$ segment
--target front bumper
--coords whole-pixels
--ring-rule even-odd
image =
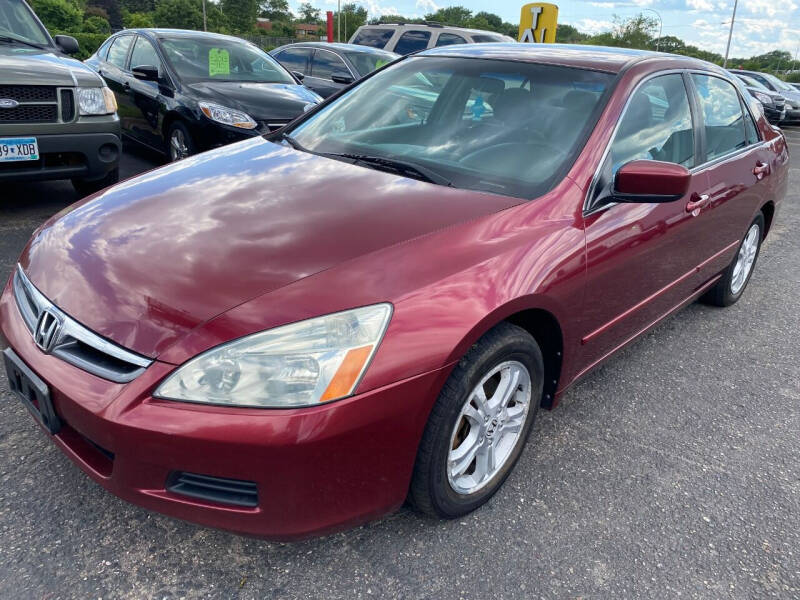
[[[29,161],[0,164],[0,181],[43,180],[78,178],[94,180],[101,178],[118,166],[122,147],[119,133],[102,133],[54,134],[36,135],[40,157],[39,161]]]
[[[175,366],[157,361],[141,376],[129,384],[114,384],[89,374],[39,350],[21,318],[8,285],[0,301],[0,346],[9,345],[31,370],[49,386],[54,408],[63,426],[51,440],[98,484],[125,500],[174,517],[240,533],[278,539],[295,539],[336,530],[374,518],[398,508],[405,500],[419,440],[430,409],[450,367],[444,368],[334,403],[311,408],[278,410],[236,409],[169,402],[152,398],[149,393]],[[258,499],[256,507],[237,506],[184,495],[167,490],[178,471],[255,483]]]
[[[773,107],[764,104],[764,113],[769,123],[773,124],[777,124],[782,121],[785,117],[785,110],[779,110]]]
[[[781,120],[784,122],[793,122],[800,121],[800,107],[795,107],[793,106],[791,110],[785,110],[785,113]]]

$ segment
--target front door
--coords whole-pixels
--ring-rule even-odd
[[[666,203],[615,204],[602,201],[603,194],[613,183],[613,178],[621,166],[632,160],[655,160],[680,164],[691,170],[696,164],[697,145],[686,79],[681,73],[670,73],[649,79],[636,89],[624,114],[603,166],[585,217],[587,253],[587,284],[581,343],[581,363],[588,368],[645,329],[689,297],[696,288],[696,267],[706,259],[708,250],[702,239],[694,211],[686,210],[707,195],[708,179],[705,172],[694,173],[685,197]]]
[[[161,109],[163,102],[160,82],[138,80],[131,73],[126,98],[126,107],[129,111],[127,127],[130,136],[157,149],[163,149],[165,144],[161,129]],[[142,36],[137,36],[130,58],[129,67],[132,72],[133,67],[152,66],[158,69],[160,78],[166,77],[165,71],[158,54],[152,43]]]
[[[341,58],[334,53],[326,50],[316,49],[312,57],[310,75],[304,80],[304,84],[309,87],[325,99],[346,85],[334,82],[331,77],[335,74],[344,75],[351,75],[350,71]]]

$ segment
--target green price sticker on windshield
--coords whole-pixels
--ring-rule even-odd
[[[230,75],[230,65],[229,52],[224,49],[211,48],[209,51],[209,76],[212,77],[219,75]]]
[[[382,67],[387,64],[388,64],[388,61],[381,59],[377,59],[376,61],[375,68],[376,70]]]

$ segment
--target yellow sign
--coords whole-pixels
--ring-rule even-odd
[[[531,43],[554,43],[556,38],[556,33],[558,10],[557,5],[546,3],[533,3],[522,6],[519,29],[519,41]]]

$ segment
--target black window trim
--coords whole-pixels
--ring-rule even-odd
[[[429,29],[409,27],[402,29],[398,29],[396,33],[400,33],[394,41],[392,52],[396,53],[396,47],[404,35],[408,33],[428,33],[428,38],[425,47],[412,52],[411,54],[432,48],[431,43],[433,39],[432,31]]]
[[[439,39],[444,35],[456,37],[460,38],[462,41],[461,43],[453,44],[446,44],[449,45],[455,45],[468,44],[472,42],[463,36],[463,35],[449,31],[441,31],[437,33],[437,36],[433,46],[430,47],[435,48],[442,46],[438,46]]]
[[[308,54],[306,58],[306,68],[308,72],[298,71],[305,76],[311,76],[311,64],[314,54],[315,48],[310,46],[290,46],[273,55],[273,58],[287,71],[292,75],[292,72],[290,68],[283,65],[280,59],[280,55],[293,50],[299,50],[308,51]]]
[[[313,74],[313,65],[317,52],[325,52],[333,55],[342,63],[343,63],[347,71],[354,81],[360,78],[354,74],[352,70],[343,57],[339,55],[335,52],[328,49],[318,48],[315,47],[310,57],[309,66],[309,77],[320,79],[326,81],[332,82],[332,79],[317,76]]]
[[[628,96],[599,162],[596,168],[590,184],[584,197],[582,212],[584,218],[608,209],[619,204],[615,202],[596,204],[592,203],[592,197],[600,177],[601,172],[610,152],[611,147],[616,137],[622,121],[628,110],[633,97],[644,84],[657,77],[665,75],[677,73],[682,75],[689,99],[695,137],[696,158],[700,157],[704,160],[688,170],[693,175],[702,172],[718,164],[735,158],[740,154],[747,152],[758,146],[766,144],[758,128],[758,120],[753,118],[759,138],[759,141],[710,160],[706,160],[705,133],[702,111],[700,107],[698,94],[691,77],[692,74],[696,74],[713,76],[726,81],[733,87],[742,104],[742,98],[739,88],[725,76],[712,71],[688,68],[672,68],[653,72],[641,79]],[[702,136],[701,152],[697,155],[697,144],[699,136]],[[744,105],[749,110],[749,106],[744,101]]]
[[[145,35],[139,32],[131,46],[127,60],[129,69],[132,69],[134,65],[129,64],[133,54],[133,50],[140,37],[152,45],[161,64],[156,66],[160,69],[161,77],[166,81],[161,82],[157,82],[161,85],[166,85],[169,87],[175,87],[174,81],[176,79],[171,72],[169,64],[164,57],[157,39],[152,39]]]

